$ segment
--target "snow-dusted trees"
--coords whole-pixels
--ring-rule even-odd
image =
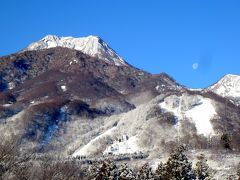
[[[240,180],[240,163],[239,163],[237,171],[238,180]]]
[[[160,165],[159,163],[158,166],[155,172],[155,177],[154,175],[155,180],[165,180],[165,172],[166,174],[165,169],[165,163],[164,165],[161,161]]]
[[[167,162],[166,163],[166,171],[165,178],[168,179],[178,179],[191,180],[195,179],[195,175],[193,169],[192,170],[192,165],[191,161],[190,163],[186,154],[186,146],[181,145],[181,146],[178,147],[171,153],[169,158]]]
[[[198,160],[193,169],[192,162],[189,161],[187,155],[187,149],[185,145],[180,145],[171,153],[167,161],[164,163],[160,162],[154,172],[150,165],[146,163],[139,167],[133,170],[126,163],[121,165],[116,165],[113,161],[109,160],[105,160],[101,162],[93,164],[89,170],[89,178],[96,180],[104,179],[109,180],[109,179],[114,180],[173,180],[209,180],[213,179],[212,175],[211,175],[209,166],[208,166],[206,157],[202,154],[198,156]],[[237,174],[240,175],[240,170]]]
[[[113,180],[117,179],[118,174],[116,165],[115,164],[112,160],[106,160],[101,163],[97,163],[97,162],[92,165],[89,171],[89,179],[94,180]]]
[[[207,160],[203,154],[201,154],[198,158],[198,162],[196,163],[194,171],[195,171],[196,176],[198,180],[210,180],[211,178],[209,170],[209,167],[207,163]]]
[[[227,149],[231,150],[232,149],[231,144],[231,137],[228,133],[224,133],[221,137],[221,143],[224,148]]]
[[[42,156],[38,159],[36,155],[29,151],[23,154],[20,147],[21,145],[19,138],[13,135],[11,138],[4,137],[0,137],[0,180],[6,180],[10,179],[15,180],[22,179],[26,180],[31,179],[37,180],[54,179],[82,179],[84,180],[85,174],[81,165],[81,163],[75,161],[59,159],[49,158]]]
[[[136,180],[135,175],[132,169],[129,168],[125,162],[124,164],[120,166],[119,170],[119,174],[118,176],[119,180],[135,180],[135,178]]]
[[[148,163],[147,163],[143,165],[139,170],[136,177],[137,180],[154,180],[154,176],[151,168]]]
[[[114,161],[110,160],[104,160],[100,159],[88,168],[88,165],[83,165],[81,161],[77,160],[62,158],[55,158],[49,155],[43,156],[23,156],[18,150],[15,140],[2,143],[0,140],[0,180],[4,179],[34,179],[38,180],[53,179],[73,179],[71,180],[80,179],[85,180],[89,179],[94,180],[162,180],[192,180],[196,179],[201,180],[209,180],[210,178],[209,170],[205,156],[199,156],[199,160],[196,164],[195,170],[192,169],[192,163],[188,159],[186,153],[186,146],[180,146],[173,151],[166,163],[160,163],[154,173],[148,163],[147,163],[137,169],[133,170],[126,164],[120,165],[116,165]]]
[[[34,177],[33,179],[41,180],[52,179],[60,179],[58,180],[67,179],[84,179],[86,175],[85,175],[81,165],[76,162],[72,161],[64,161],[60,160],[58,161],[44,160],[44,161],[40,163],[40,166],[34,175]]]
[[[17,167],[23,160],[19,161],[20,160],[18,157],[18,148],[19,142],[16,137],[9,138],[10,139],[6,140],[7,138],[5,137],[1,137],[0,140],[0,179],[7,178],[8,175],[15,171]]]
[[[182,145],[178,147],[170,154],[170,156],[168,160],[165,164],[160,163],[157,169],[155,174],[155,178],[159,180],[191,180],[196,179],[195,173],[194,172],[192,168],[192,163],[190,162],[189,161],[186,154],[186,147]]]

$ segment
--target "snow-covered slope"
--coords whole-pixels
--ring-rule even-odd
[[[73,155],[73,157],[82,156],[86,156],[90,155],[91,151],[91,149],[95,148],[98,141],[107,137],[107,136],[111,136],[114,131],[115,131],[116,127],[114,127],[112,128],[107,130],[107,131],[93,139],[86,145],[83,147],[77,150]]]
[[[126,113],[121,114],[108,117],[103,120],[102,118],[100,122],[104,122],[104,125],[98,127],[101,131],[98,136],[92,137],[88,142],[81,145],[72,155],[73,157],[80,156],[90,156],[94,154],[112,154],[116,155],[127,154],[131,154],[141,152],[145,152],[155,149],[159,149],[159,142],[165,136],[164,132],[160,134],[159,133],[162,129],[157,120],[156,117],[152,119],[147,118],[152,109],[157,105],[154,99],[154,102],[150,102],[139,106],[135,109]],[[78,141],[84,141],[81,139],[75,139],[76,142],[73,142],[74,146]],[[165,141],[169,141],[173,139],[172,135],[170,139],[166,138],[165,137]],[[146,119],[150,119],[147,122]],[[114,123],[117,126],[113,126]],[[104,131],[101,129],[104,128]],[[95,131],[98,132],[98,130]]]
[[[217,94],[223,97],[227,97],[240,98],[240,76],[236,75],[228,74],[221,79],[215,84],[208,88],[208,90],[212,91]]]
[[[127,65],[127,63],[111,48],[100,38],[96,36],[91,36],[78,38],[70,37],[60,37],[53,35],[47,35],[47,36],[40,40],[29,45],[24,51],[31,50],[35,50],[46,49],[56,47],[65,47],[81,51],[86,54],[96,57],[110,63],[112,63],[116,65],[121,66]]]
[[[198,95],[191,95],[187,93],[184,93],[180,95],[170,95],[166,97],[163,94],[158,96],[148,103],[140,105],[135,109],[126,113],[109,117],[101,121],[105,124],[100,127],[105,130],[100,130],[99,135],[92,137],[87,143],[81,144],[81,146],[75,150],[72,157],[81,156],[89,156],[98,153],[106,155],[107,154],[119,155],[124,154],[131,154],[141,152],[152,152],[149,154],[154,154],[154,152],[159,152],[159,149],[165,148],[162,144],[163,140],[167,144],[173,141],[177,142],[177,138],[178,126],[181,130],[181,138],[188,134],[203,135],[207,137],[216,135],[215,130],[211,121],[213,118],[217,117],[217,111],[215,108],[214,100]],[[191,129],[189,123],[195,128]],[[177,122],[175,121],[179,122],[179,127]],[[117,126],[113,126],[114,123]],[[78,141],[83,141],[79,139]]]
[[[202,134],[206,136],[209,135],[213,135],[214,133],[212,125],[210,120],[216,115],[216,111],[210,99],[205,98],[201,98],[199,102],[199,105],[196,106],[186,112],[186,116],[192,120],[195,124],[196,127],[199,134]]]
[[[211,99],[205,98],[199,95],[195,96],[191,96],[186,94],[183,94],[183,95],[179,97],[175,95],[167,97],[164,102],[163,102],[159,104],[162,109],[166,111],[171,112],[177,117],[180,124],[181,124],[182,120],[186,119],[186,118],[190,120],[195,126],[197,130],[198,134],[203,134],[204,136],[213,135],[214,131],[210,120],[217,114],[214,106],[212,103]]]
[[[137,140],[135,136],[134,136],[129,139],[127,135],[123,135],[121,139],[116,141],[103,152],[103,154],[107,155],[110,154],[116,155],[127,154],[133,154],[138,152],[138,147],[136,142]]]

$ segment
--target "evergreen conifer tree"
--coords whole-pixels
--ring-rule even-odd
[[[114,180],[118,178],[117,175],[118,174],[116,165],[115,164],[112,160],[106,160],[101,163],[96,163],[92,165],[89,171],[89,178],[92,180]]]
[[[119,178],[118,176],[119,180],[134,180],[136,179],[133,171],[128,167],[126,163],[122,165],[121,166],[119,170]]]
[[[153,175],[152,170],[148,163],[147,163],[143,165],[140,169],[137,174],[137,178],[135,179],[140,180],[154,180],[154,176]]]
[[[195,172],[196,176],[198,180],[210,180],[211,178],[210,176],[209,167],[207,163],[207,160],[203,154],[201,154],[198,158],[198,162],[196,163]]]
[[[186,150],[186,146],[180,145],[182,146],[177,147],[176,150],[172,152],[167,162],[166,163],[166,167],[164,175],[166,180],[192,180],[196,179],[195,174],[192,168],[192,163],[188,161],[187,155],[185,154]]]
[[[157,180],[165,180],[165,175],[166,171],[164,170],[166,170],[165,166],[166,165],[161,162],[162,163],[158,164],[158,166],[155,172],[155,174],[154,179]]]

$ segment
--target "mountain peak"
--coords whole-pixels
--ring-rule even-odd
[[[56,42],[57,38],[59,41],[60,38],[58,36],[54,35],[49,35],[45,36],[42,40],[55,40]]]
[[[84,53],[94,57],[96,57],[109,63],[114,64],[118,66],[126,66],[128,65],[124,60],[123,58],[119,56],[116,52],[103,41],[100,37],[92,35],[85,37],[75,38],[70,36],[66,37],[59,37],[55,35],[48,35],[38,41],[32,43],[23,51],[30,51],[35,50],[46,49],[56,47],[64,47],[81,51]]]
[[[226,74],[228,75],[223,76],[218,82],[208,88],[209,89],[217,94],[222,96],[225,97],[231,97],[236,98],[240,97],[240,76],[238,75],[230,74]]]
[[[235,74],[225,74],[227,75],[223,76],[222,80],[224,78],[239,78],[240,76]]]

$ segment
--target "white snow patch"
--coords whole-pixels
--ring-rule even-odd
[[[67,91],[67,87],[64,85],[62,85],[61,88],[63,92]]]
[[[165,102],[165,101],[159,104],[162,110],[166,111],[171,112],[178,118],[179,122],[180,125],[182,120],[186,117],[189,119],[191,119],[194,124],[195,124],[198,134],[203,134],[204,136],[213,135],[214,131],[211,123],[210,120],[217,114],[213,105],[210,99],[199,96],[200,98],[198,103],[192,108],[189,107],[189,109],[185,110],[182,109],[182,101],[183,96],[177,98],[179,98],[179,104],[174,104],[174,101],[169,103],[170,102]]]
[[[8,82],[8,87],[10,90],[15,88],[15,83],[14,82],[10,82],[9,84]]]
[[[134,136],[128,139],[126,135],[124,135],[121,142],[117,141],[115,142],[104,151],[103,154],[111,154],[115,155],[126,154],[131,154],[139,152],[139,149],[137,144],[137,140],[136,136]]]
[[[216,114],[216,112],[214,107],[212,104],[210,99],[202,99],[200,103],[202,104],[196,106],[192,109],[187,111],[186,113],[186,117],[190,118],[195,123],[197,130],[199,134],[203,134],[204,136],[213,135],[214,133],[214,131],[212,125],[210,121]]]
[[[87,144],[81,148],[74,152],[72,156],[74,157],[81,156],[88,156],[89,154],[89,150],[92,148],[94,148],[94,143],[95,143],[102,138],[104,138],[108,136],[112,136],[111,135],[116,129],[116,127],[114,127],[106,131],[102,134],[93,139]]]
[[[77,64],[79,62],[75,59],[71,60],[69,64],[72,65],[73,64]]]
[[[13,104],[5,104],[1,106],[5,107],[8,107],[12,105]]]
[[[162,86],[162,88],[166,86],[164,85],[163,83],[162,85],[158,85],[154,88],[158,91],[159,89],[160,91]]]
[[[193,91],[202,91],[204,89],[200,88],[188,88],[188,90]]]

